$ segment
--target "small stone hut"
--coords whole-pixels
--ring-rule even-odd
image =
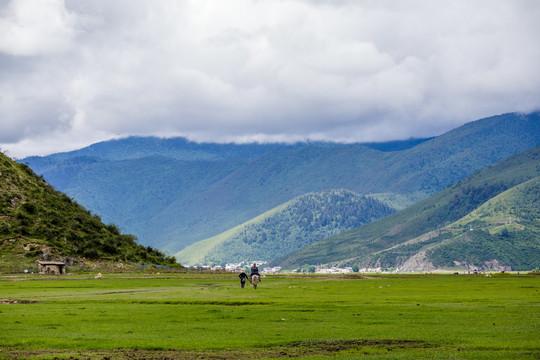
[[[39,266],[40,274],[44,274],[61,275],[66,274],[66,266],[65,262],[51,261],[42,261],[38,260],[35,262],[37,262]]]

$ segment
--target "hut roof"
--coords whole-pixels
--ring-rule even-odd
[[[65,262],[53,261],[43,261],[37,260],[36,262],[41,265],[65,265]]]

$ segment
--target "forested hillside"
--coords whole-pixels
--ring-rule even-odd
[[[363,267],[389,268],[411,270],[431,270],[436,268],[457,266],[482,268],[490,261],[496,261],[498,266],[508,266],[514,269],[528,269],[540,266],[540,236],[538,222],[539,209],[538,178],[540,174],[540,147],[536,147],[476,173],[425,200],[380,220],[351,231],[314,243],[288,256],[279,259],[274,262],[290,268],[305,264],[337,263],[342,264],[358,264]]]
[[[94,215],[66,195],[55,190],[41,177],[36,176],[28,166],[17,163],[0,153],[0,259],[4,266],[17,260],[29,262],[46,256],[50,258],[62,258],[66,257],[94,259],[101,258],[131,262],[172,265],[176,263],[174,258],[166,256],[160,251],[137,244],[136,239],[133,235],[122,235],[116,225],[104,225],[98,216]]]
[[[441,234],[440,244],[436,246],[430,246],[425,249],[427,257],[436,268],[456,266],[456,260],[462,266],[481,268],[499,266],[508,267],[508,270],[521,270],[540,269],[540,176],[531,180],[510,189],[492,199],[462,219],[452,225],[445,230],[446,234]]]
[[[364,267],[392,268],[401,271],[429,271],[440,269],[464,268],[470,270],[528,270],[540,268],[540,225],[538,221],[540,217],[540,178],[537,177],[522,184],[515,186],[491,199],[463,218],[443,228],[429,232],[397,246],[367,256],[358,263]]]
[[[107,222],[115,222],[124,231],[136,234],[142,243],[176,252],[193,243],[220,234],[290,200],[308,193],[336,189],[345,189],[361,194],[371,194],[385,199],[402,208],[437,192],[482,168],[540,144],[540,128],[539,113],[526,114],[506,114],[469,123],[440,136],[397,151],[382,151],[359,144],[338,144],[308,143],[285,146],[250,147],[215,145],[187,143],[174,146],[162,139],[138,139],[124,150],[122,139],[72,153],[24,160],[54,186],[101,216]],[[218,156],[223,151],[229,155]]]
[[[232,262],[259,260],[269,261],[294,251],[313,242],[360,226],[391,214],[394,210],[374,199],[345,190],[333,190],[303,195],[265,213],[258,217],[215,237],[198,242],[190,246],[176,254],[178,261],[185,265],[201,265],[224,264]]]

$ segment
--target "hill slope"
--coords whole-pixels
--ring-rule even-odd
[[[0,257],[4,265],[17,260],[27,263],[41,257],[71,257],[78,258],[83,257],[91,259],[104,258],[135,262],[171,265],[175,263],[174,258],[167,258],[157,250],[137,244],[134,236],[121,234],[115,225],[106,225],[101,222],[100,218],[92,214],[67,196],[55,190],[40,177],[36,176],[28,166],[14,162],[0,152]]]
[[[471,269],[483,269],[490,268],[512,270],[521,270],[540,269],[540,204],[540,177],[536,178],[512,188],[492,199],[448,228],[449,235],[440,234],[440,244],[425,247],[426,257],[436,268],[449,267],[457,265]]]
[[[124,156],[100,154],[98,158],[72,158],[82,154],[77,152],[62,159],[51,157],[26,159],[31,167],[43,175],[53,185],[100,214],[105,219],[119,224],[124,231],[137,234],[143,243],[175,252],[195,242],[222,233],[294,198],[308,193],[334,189],[346,189],[361,194],[385,193],[388,198],[400,198],[403,207],[437,192],[478,170],[512,155],[540,144],[540,113],[525,114],[508,114],[472,122],[440,136],[400,151],[381,151],[359,144],[301,144],[258,151],[254,157],[212,159],[201,155],[210,153],[205,144],[199,146],[195,160],[174,159],[152,147],[146,151],[143,144],[137,153],[144,154],[149,152],[160,156],[122,160],[110,160]],[[237,149],[236,154],[244,152]]]
[[[184,249],[175,255],[177,260],[184,265],[205,264],[223,264],[233,262],[260,260],[268,261],[292,252],[310,243],[362,225],[391,214],[394,210],[374,199],[345,190],[333,190],[303,195],[290,201],[224,233],[196,243]]]
[[[358,264],[362,267],[403,268],[407,270],[423,270],[460,264],[481,267],[485,265],[485,256],[493,258],[503,265],[518,269],[528,266],[537,266],[540,236],[537,222],[539,210],[537,178],[540,174],[540,146],[476,173],[427,199],[380,220],[345,233],[309,245],[295,253],[274,261],[289,268],[305,264],[337,263],[344,264]],[[500,229],[486,226],[496,220],[489,220],[487,213],[494,218],[511,219],[512,224]],[[495,248],[505,252],[514,252],[514,255],[494,255]],[[497,239],[504,229],[504,240]],[[520,248],[526,251],[515,257]],[[524,231],[513,231],[516,226]],[[500,209],[496,211],[485,211],[494,208]],[[470,225],[474,231],[468,231]]]

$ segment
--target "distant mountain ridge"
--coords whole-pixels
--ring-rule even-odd
[[[429,271],[437,269],[457,267],[471,269],[500,269],[528,270],[540,267],[540,225],[538,221],[540,214],[540,147],[536,147],[476,173],[425,200],[411,206],[385,218],[353,230],[316,242],[282,258],[275,260],[276,264],[291,268],[307,264],[331,264],[348,265],[357,264],[362,268],[379,268],[406,271]]]
[[[173,158],[172,155],[155,150],[162,139],[151,139],[148,150],[144,141],[137,143],[138,156],[154,154],[150,157],[124,159],[122,155],[107,154],[107,147],[122,148],[122,140],[94,145],[94,149],[23,160],[52,184],[98,214],[106,221],[118,224],[124,231],[136,234],[142,243],[175,252],[198,241],[220,234],[294,198],[309,193],[337,189],[345,189],[358,193],[384,197],[400,208],[427,197],[466,177],[475,171],[540,144],[540,129],[539,112],[528,114],[507,114],[471,122],[442,135],[399,151],[382,151],[359,144],[310,143],[243,150],[243,145],[234,145],[226,158],[217,159],[205,144],[187,144],[202,152],[192,160]],[[137,153],[130,150],[119,154]]]
[[[106,160],[130,160],[148,157],[161,157],[178,160],[193,161],[214,161],[230,159],[239,159],[252,160],[264,154],[272,151],[297,148],[311,145],[325,147],[340,146],[336,143],[326,142],[298,142],[290,144],[286,143],[247,143],[243,144],[227,143],[197,143],[182,137],[167,138],[131,136],[126,138],[116,139],[100,142],[78,150],[53,154],[43,157],[36,156],[28,157],[22,160],[31,162],[41,160],[50,160],[55,161],[79,158],[94,158]],[[363,146],[385,152],[406,150],[433,138],[410,138],[412,139],[375,143],[360,143]]]
[[[229,159],[242,159],[251,160],[260,156],[265,153],[280,149],[288,149],[303,146],[302,143],[289,144],[279,143],[260,144],[256,143],[240,144],[196,143],[181,137],[170,138],[144,137],[133,136],[125,138],[110,140],[97,143],[81,149],[68,152],[54,154],[44,157],[31,157],[24,159],[24,161],[47,158],[56,161],[84,157],[115,161],[139,159],[149,157],[161,157],[178,160],[191,161],[215,161]]]

